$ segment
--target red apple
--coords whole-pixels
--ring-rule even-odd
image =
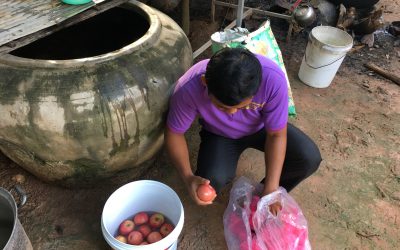
[[[205,202],[213,201],[216,196],[216,192],[212,186],[207,184],[202,184],[201,186],[200,184],[197,190],[197,195],[199,199]]]
[[[120,224],[119,229],[119,233],[122,235],[128,235],[132,230],[133,232],[133,230],[135,226],[134,222],[131,220],[125,220]]]
[[[140,245],[148,245],[149,243],[147,241],[143,241]]]
[[[133,231],[131,232],[130,232],[127,239],[129,244],[134,245],[140,245],[143,241],[143,234],[142,236],[141,232],[137,231]]]
[[[156,231],[151,232],[147,237],[147,241],[151,244],[152,243],[154,243],[162,239],[162,235],[158,232]]]
[[[161,226],[160,230],[160,234],[161,233],[163,237],[165,237],[171,233],[173,231],[174,227],[174,226],[168,223],[165,223]]]
[[[164,216],[160,213],[156,213],[152,215],[149,220],[149,223],[151,227],[156,228],[160,227],[164,222]]]
[[[122,235],[119,235],[114,238],[121,242],[126,243],[127,243],[127,238],[126,237]]]
[[[133,222],[134,220],[135,225],[140,225],[146,223],[147,223],[149,218],[147,213],[145,212],[139,212],[141,213],[137,213],[134,217]]]
[[[138,229],[138,231],[140,231],[144,237],[147,237],[150,232],[152,231],[149,225],[145,224],[144,225],[140,225]]]

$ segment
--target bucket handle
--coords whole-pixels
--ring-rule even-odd
[[[22,187],[19,185],[17,184],[15,185],[10,189],[13,190],[18,194],[19,198],[19,203],[17,205],[18,208],[22,207],[26,202],[27,201],[27,197],[26,193]]]
[[[346,54],[345,54],[339,58],[337,59],[332,62],[322,66],[316,67],[311,66],[307,61],[307,50],[308,46],[307,45],[306,50],[304,56],[305,62],[309,67],[313,69],[317,69],[325,67],[331,65],[340,60],[346,56]]]

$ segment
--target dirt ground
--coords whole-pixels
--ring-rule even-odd
[[[307,41],[305,34],[295,34],[289,43],[284,43],[285,29],[273,26],[273,30],[282,50],[291,85],[298,116],[290,121],[308,134],[319,146],[324,160],[317,172],[293,190],[291,194],[301,207],[308,221],[311,246],[315,249],[399,249],[400,239],[400,86],[373,73],[364,67],[362,63],[373,62],[400,77],[400,47],[393,47],[393,38],[383,33],[376,34],[374,48],[365,47],[348,54],[333,82],[328,88],[320,89],[309,87],[300,82],[297,75]],[[22,185],[29,197],[26,205],[19,210],[19,218],[35,249],[110,249],[104,240],[101,232],[100,221],[103,206],[110,194],[120,186],[132,180],[127,176],[106,180],[92,188],[72,190],[44,183],[15,164],[4,155],[0,154],[0,186],[10,189],[16,182],[16,175],[22,175],[25,179]],[[222,216],[229,200],[229,186],[221,192],[212,206],[202,207],[193,204],[176,172],[162,150],[144,178],[161,181],[174,189],[181,199],[185,210],[185,224],[179,239],[179,249],[210,249],[217,250],[226,248],[223,230]],[[208,36],[219,28],[219,23],[211,24],[205,11],[191,9],[192,18],[190,38],[194,51],[208,40]],[[240,159],[238,174],[257,180],[262,179],[264,170],[262,153],[254,150],[246,150]],[[386,21],[399,21],[400,1],[386,0],[379,2],[387,8],[384,15]],[[199,126],[195,123],[187,135],[192,162],[194,167],[199,141]],[[209,50],[202,57],[209,55]]]

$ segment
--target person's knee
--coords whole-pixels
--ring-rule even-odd
[[[306,177],[310,176],[312,174],[317,171],[319,167],[322,160],[321,156],[320,151],[316,145],[312,142],[310,142],[308,146],[303,147],[302,153],[303,157],[302,156],[303,162],[303,169],[304,167]]]
[[[209,171],[205,173],[203,172],[196,172],[196,175],[198,175],[206,179],[210,180],[210,185],[215,189],[217,194],[221,191],[222,188],[230,182],[230,181],[234,178],[229,176],[225,173],[217,173],[214,171]]]
[[[219,176],[213,176],[209,178],[210,180],[210,185],[215,189],[217,194],[220,193],[220,192],[224,186],[228,184],[230,180],[230,178],[223,178]]]
[[[294,154],[295,161],[298,166],[296,166],[302,173],[304,179],[317,171],[319,167],[322,160],[320,152],[317,146],[312,139],[302,132],[301,130],[290,124],[288,124],[288,143],[293,143],[294,145],[289,152],[290,153]]]

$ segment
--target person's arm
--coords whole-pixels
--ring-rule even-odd
[[[191,168],[189,154],[186,140],[183,134],[179,134],[172,131],[167,127],[165,130],[165,143],[168,154],[177,170],[187,187],[190,195],[195,202],[199,205],[208,205],[213,202],[204,202],[200,200],[197,196],[197,189],[199,185],[204,184],[208,184],[211,182],[208,180],[194,175]]]
[[[266,175],[264,185],[263,195],[270,194],[278,189],[284,160],[285,158],[287,138],[287,125],[284,128],[278,131],[267,131],[265,146],[265,155]],[[275,203],[270,206],[270,210],[275,216],[281,208],[281,203]]]

